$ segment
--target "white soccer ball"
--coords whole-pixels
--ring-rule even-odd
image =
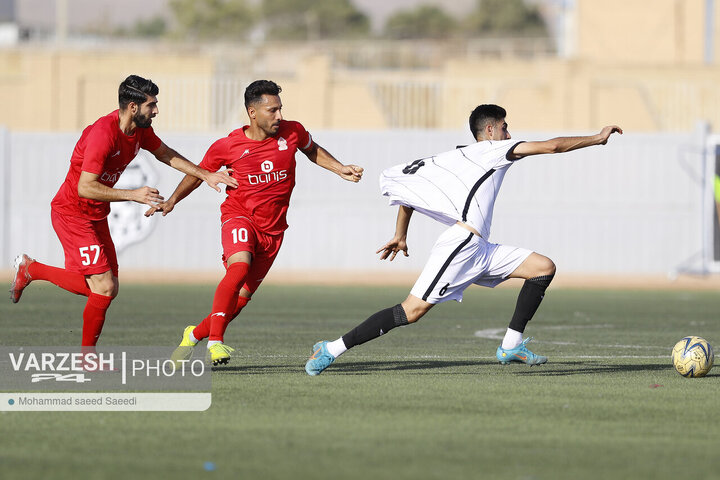
[[[673,347],[671,355],[672,361],[675,368],[679,374],[685,377],[702,377],[706,375],[713,366],[714,358],[714,354],[712,346],[703,338],[696,336],[687,336],[681,340]]]

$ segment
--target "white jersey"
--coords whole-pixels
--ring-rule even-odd
[[[489,239],[495,201],[506,172],[513,161],[506,158],[507,153],[520,142],[514,140],[494,141],[488,140],[387,169],[381,174],[380,183],[382,194],[390,197],[390,205],[405,205],[448,225],[461,221],[476,229],[484,239]]]

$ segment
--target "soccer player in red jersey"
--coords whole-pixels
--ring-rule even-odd
[[[82,346],[95,346],[101,333],[107,311],[119,288],[117,255],[108,226],[107,216],[110,212],[110,202],[129,201],[155,206],[164,200],[157,189],[147,185],[130,191],[113,188],[126,167],[136,156],[140,148],[150,151],[158,160],[209,185],[220,193],[219,182],[236,188],[239,183],[225,172],[212,173],[200,168],[166,145],[156,136],[151,126],[152,120],[158,113],[157,101],[158,87],[152,81],[132,74],[119,85],[119,108],[85,128],[73,151],[67,176],[51,203],[51,218],[53,227],[64,249],[65,269],[45,265],[23,254],[15,259],[16,274],[10,291],[12,303],[17,303],[28,284],[34,280],[46,280],[72,293],[88,297],[83,314]]]
[[[221,235],[226,272],[216,289],[211,312],[199,325],[186,327],[180,345],[173,354],[172,359],[178,361],[189,359],[198,341],[208,337],[208,353],[214,365],[228,363],[233,349],[223,343],[223,336],[229,322],[237,316],[259,286],[272,264],[280,248],[287,225],[286,214],[295,181],[295,152],[300,150],[313,162],[349,181],[358,182],[362,176],[363,168],[353,165],[344,165],[316,143],[300,123],[284,120],[281,111],[280,87],[272,81],[260,80],[250,83],[245,92],[245,105],[251,124],[233,131],[226,137],[216,141],[208,150],[200,166],[214,172],[225,166],[232,170],[231,176],[239,181],[239,187],[226,188],[227,197],[221,207]],[[164,216],[173,209],[175,204],[192,192],[200,183],[196,178],[188,175],[180,183],[170,198],[165,202],[148,210],[147,216],[161,210]]]

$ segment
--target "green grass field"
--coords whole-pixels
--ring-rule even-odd
[[[715,292],[655,291],[604,291],[552,289],[525,333],[536,337],[529,347],[551,359],[541,367],[496,364],[494,353],[514,306],[518,289],[468,289],[464,303],[449,302],[436,308],[417,325],[405,327],[348,352],[319,377],[308,377],[302,368],[315,340],[336,338],[373,313],[405,298],[408,288],[380,288],[265,285],[228,331],[225,342],[239,350],[232,363],[213,372],[213,406],[206,412],[3,412],[0,416],[0,474],[3,479],[147,478],[318,479],[539,479],[720,478],[720,371],[716,369],[703,379],[685,379],[674,372],[668,355],[673,344],[687,334],[699,335],[720,346],[720,296]],[[211,304],[213,286],[124,285],[110,310],[101,345],[174,345],[186,325],[200,321]],[[33,284],[16,306],[7,301],[0,305],[2,345],[74,345],[79,342],[84,300],[48,285]],[[205,471],[206,462],[213,462],[215,470]]]

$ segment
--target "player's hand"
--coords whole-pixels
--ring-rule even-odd
[[[623,134],[623,130],[619,126],[615,125],[610,125],[612,126],[607,126],[603,128],[599,134],[601,138],[600,145],[606,145],[607,141],[611,134],[616,133]]]
[[[393,261],[397,254],[401,251],[403,252],[404,256],[409,257],[408,248],[405,238],[400,238],[394,237],[382,247],[375,252],[381,254],[380,259],[384,260],[390,257],[389,260]]]
[[[145,217],[149,217],[153,215],[158,211],[161,211],[161,206],[159,205],[157,206],[153,206],[147,210],[144,214]]]
[[[364,169],[356,165],[344,165],[340,170],[338,174],[344,179],[352,182],[356,183],[360,181],[362,177]]]
[[[148,186],[144,186],[137,189],[131,190],[132,200],[138,203],[149,205],[152,207],[159,205],[165,199],[158,193],[160,192],[156,189]]]
[[[214,189],[218,192],[221,192],[221,188],[217,185],[221,183],[233,188],[237,188],[239,185],[238,181],[229,174],[234,170],[228,169],[224,171],[213,172],[209,172],[206,176],[205,181],[210,187]]]
[[[144,215],[147,217],[149,217],[160,211],[162,212],[162,216],[166,216],[169,213],[174,209],[175,203],[170,201],[167,201],[154,206],[147,210]]]

